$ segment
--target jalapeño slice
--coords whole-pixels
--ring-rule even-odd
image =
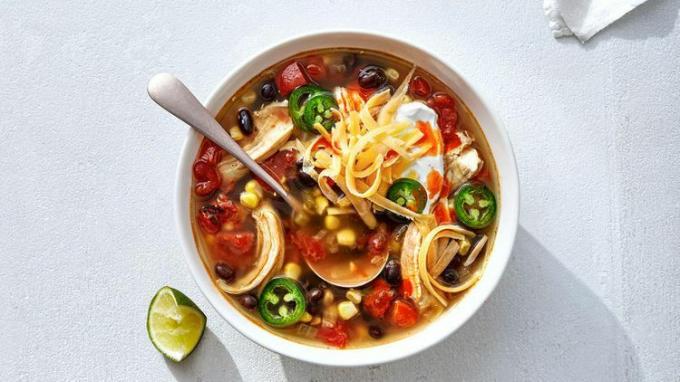
[[[295,126],[307,132],[311,132],[315,131],[313,127],[315,123],[319,123],[328,130],[332,129],[336,121],[333,114],[332,110],[338,108],[337,103],[331,93],[321,87],[314,85],[305,85],[294,90],[289,97],[289,113]]]
[[[275,327],[286,327],[297,323],[304,314],[306,309],[306,302],[304,292],[297,282],[292,279],[284,277],[275,278],[268,282],[261,293],[258,304],[258,311],[265,322],[269,325]]]
[[[387,192],[387,198],[399,205],[417,213],[421,213],[425,208],[427,201],[427,193],[424,187],[416,180],[408,178],[400,178],[393,182]]]
[[[475,229],[485,228],[493,222],[496,214],[496,201],[493,193],[482,183],[471,182],[464,184],[459,188],[454,197],[454,205],[456,214],[459,221],[466,226]]]
[[[337,110],[338,106],[333,96],[328,93],[324,94],[318,94],[309,99],[305,105],[302,119],[304,124],[311,130],[315,130],[313,128],[314,124],[319,123],[327,130],[329,131],[334,127],[336,120],[333,113],[333,109]]]

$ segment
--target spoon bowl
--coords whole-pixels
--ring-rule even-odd
[[[362,258],[358,258],[354,260],[349,260],[345,262],[333,262],[333,259],[327,259],[315,262],[304,259],[309,267],[319,278],[332,285],[344,288],[353,288],[368,284],[381,274],[390,256],[386,253],[379,256],[376,256],[370,259]],[[361,261],[368,262],[368,265],[357,266],[353,268],[351,264],[354,261]],[[369,257],[367,253],[360,256]]]

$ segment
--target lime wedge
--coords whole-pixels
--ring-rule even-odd
[[[152,344],[166,357],[176,362],[183,360],[196,348],[203,334],[206,322],[206,316],[188,297],[178,290],[165,286],[158,291],[150,303],[147,319],[147,331]]]

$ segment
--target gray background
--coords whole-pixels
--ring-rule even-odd
[[[679,381],[680,351],[680,33],[677,0],[651,0],[584,46],[572,39],[557,41],[551,37],[539,1],[394,2],[376,1],[357,3],[318,0],[313,4],[248,1],[171,5],[159,0],[127,3],[114,1],[95,4],[29,1],[3,2],[0,17],[0,200],[0,288],[4,294],[0,320],[0,374],[7,380],[147,380],[209,381],[320,380],[516,380]],[[174,71],[203,100],[230,69],[269,45],[296,34],[328,28],[363,28],[400,37],[435,53],[461,70],[485,95],[506,124],[516,152],[522,186],[520,230],[508,270],[495,293],[469,323],[439,346],[399,363],[359,369],[324,368],[281,357],[250,342],[217,316],[194,284],[182,257],[173,219],[175,169],[186,128],[148,101],[144,85],[156,71]],[[179,366],[167,363],[150,345],[144,327],[147,304],[156,290],[167,283],[188,293],[208,314],[208,330],[196,354]]]

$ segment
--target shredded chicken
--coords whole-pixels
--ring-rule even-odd
[[[293,131],[294,126],[288,112],[287,102],[281,102],[279,103],[272,103],[254,113],[254,122],[256,130],[255,135],[249,142],[243,145],[243,149],[257,162],[263,161],[278,151],[287,142]],[[247,174],[249,170],[240,162],[230,155],[226,155],[224,159],[218,164],[218,169],[224,181],[229,182],[235,182]]]
[[[454,190],[467,181],[479,172],[483,166],[483,162],[476,149],[470,146],[474,140],[465,132],[458,132],[457,134],[461,142],[460,145],[446,153],[445,157],[446,169],[446,177],[452,190]]]

